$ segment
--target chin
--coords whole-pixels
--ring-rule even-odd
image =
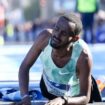
[[[53,43],[54,44],[50,43],[51,47],[57,49],[59,47],[57,45]]]
[[[56,44],[51,42],[50,42],[51,47],[55,49],[59,49],[61,47]]]

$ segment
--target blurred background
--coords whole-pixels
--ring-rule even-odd
[[[81,38],[82,38],[88,43],[92,53],[93,57],[93,70],[92,72],[97,81],[99,88],[103,98],[105,97],[105,55],[104,57],[105,51],[105,0],[96,0],[97,3],[92,7],[92,2],[89,4],[88,0],[86,0],[84,6],[81,2],[81,0],[0,0],[0,84],[1,82],[0,87],[5,87],[9,86],[10,88],[10,82],[14,82],[13,86],[17,86],[19,85],[15,83],[18,82],[18,70],[21,63],[24,58],[24,57],[37,37],[40,31],[47,27],[52,28],[53,28],[58,18],[58,16],[64,13],[75,12],[82,20],[84,28]],[[40,60],[38,59],[36,63],[33,66],[30,74],[31,78],[30,77],[31,82],[35,82],[40,80],[41,72],[42,68]]]

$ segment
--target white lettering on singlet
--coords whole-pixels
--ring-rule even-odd
[[[45,84],[49,93],[53,94],[57,96],[64,96],[67,92],[66,88],[65,90],[62,90],[52,85],[50,81],[48,79],[45,74],[43,74],[43,78],[45,82]],[[59,83],[58,85],[60,85]]]

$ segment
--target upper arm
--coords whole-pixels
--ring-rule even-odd
[[[50,36],[51,32],[50,34],[47,30],[45,30],[41,32],[36,39],[34,43],[27,54],[22,63],[20,67],[23,68],[30,68],[36,60],[40,54],[43,49],[45,48],[48,43],[48,41],[51,35]]]
[[[81,54],[77,64],[77,68],[79,73],[78,75],[80,83],[80,95],[84,95],[87,96],[88,100],[89,100],[91,89],[91,74],[92,62],[91,58],[88,53],[87,53],[83,51]]]

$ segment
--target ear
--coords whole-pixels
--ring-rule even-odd
[[[68,40],[70,42],[75,42],[76,41],[81,37],[76,35],[77,36],[73,37],[70,36]]]
[[[72,38],[73,43],[74,42],[77,41],[80,37],[81,36],[77,36],[76,34],[76,36]]]

